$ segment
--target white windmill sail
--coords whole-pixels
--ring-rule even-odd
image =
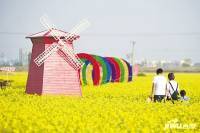
[[[53,53],[59,50],[59,49],[62,50],[65,55],[66,55],[67,59],[76,70],[80,69],[82,65],[82,63],[78,56],[74,53],[72,48],[65,44],[65,41],[73,38],[75,34],[78,34],[85,29],[90,25],[89,21],[85,20],[83,20],[70,31],[64,39],[61,39],[59,38],[63,36],[60,33],[55,31],[55,26],[48,21],[48,23],[46,17],[47,16],[44,16],[40,18],[40,22],[41,22],[43,26],[49,30],[50,30],[50,34],[53,36],[56,41],[58,41],[58,44],[55,43],[53,44],[49,47],[42,53],[36,58],[35,58],[34,62],[39,66],[44,63],[45,60]]]

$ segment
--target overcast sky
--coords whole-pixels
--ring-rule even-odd
[[[195,62],[200,62],[200,0],[52,0],[0,0],[0,52],[4,52],[8,58],[17,58],[19,48],[24,48],[31,51],[32,42],[24,37],[27,35],[44,30],[39,21],[40,16],[47,14],[53,23],[60,29],[67,31],[70,29],[83,18],[87,18],[91,23],[91,27],[82,33],[80,39],[74,43],[76,52],[83,52],[95,54],[103,56],[115,56],[125,58],[127,53],[131,53],[131,46],[130,41],[132,40],[136,41],[135,52],[135,56],[136,60],[146,59],[157,60],[179,60],[185,58],[190,58]]]

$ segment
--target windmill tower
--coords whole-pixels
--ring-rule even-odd
[[[73,29],[72,29],[70,33],[67,33],[63,31],[55,29],[51,24],[51,26],[47,23],[45,18],[41,18],[41,22],[48,30],[31,35],[25,38],[30,38],[33,44],[28,76],[26,89],[26,93],[31,94],[55,94],[72,95],[76,95],[80,96],[82,95],[81,91],[79,75],[79,70],[82,66],[82,62],[74,52],[73,47],[73,41],[78,39],[80,37],[74,34],[81,32],[81,28],[88,26],[88,23],[82,23],[78,25]]]

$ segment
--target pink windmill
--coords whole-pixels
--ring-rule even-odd
[[[26,93],[31,94],[54,94],[73,95],[77,95],[81,96],[82,95],[81,91],[79,75],[79,70],[82,66],[82,62],[74,52],[73,47],[73,41],[79,38],[76,34],[82,30],[89,26],[89,22],[85,20],[83,21],[68,33],[58,30],[52,25],[50,26],[45,17],[41,17],[40,21],[48,30],[31,35],[25,38],[30,38],[33,44],[32,51],[31,59],[30,63],[26,89]]]

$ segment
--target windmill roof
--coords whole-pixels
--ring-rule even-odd
[[[53,37],[51,34],[52,31],[56,31],[55,34],[56,32],[56,36],[64,37],[68,35],[70,33],[61,30],[55,29],[51,29],[53,30],[47,30],[43,31],[33,34],[30,35],[25,38],[32,38],[47,37]],[[81,36],[75,35],[74,34],[74,39],[76,39],[80,37]]]

